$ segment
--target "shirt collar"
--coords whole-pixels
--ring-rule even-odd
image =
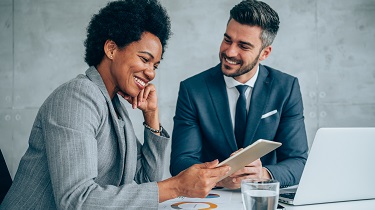
[[[259,70],[259,64],[256,71],[256,72],[252,78],[245,83],[243,84],[239,82],[232,77],[230,77],[223,75],[224,77],[224,81],[225,79],[226,86],[228,89],[233,88],[238,85],[245,85],[249,86],[253,88],[258,76]]]

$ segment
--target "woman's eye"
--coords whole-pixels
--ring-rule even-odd
[[[142,61],[146,63],[146,62],[150,61],[146,58],[141,56],[142,57],[140,57]]]

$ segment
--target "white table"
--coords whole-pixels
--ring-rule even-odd
[[[375,210],[375,199],[371,200],[350,201],[342,202],[329,203],[321,204],[308,205],[298,206],[293,206],[284,204],[280,204],[285,207],[285,210]]]
[[[198,198],[186,198],[182,197],[170,200],[159,204],[159,210],[166,209],[205,209],[210,209],[210,204],[213,210],[239,210],[243,209],[241,194],[241,190],[231,190],[224,189],[220,190],[212,190],[210,194],[209,198],[200,199]],[[284,210],[375,210],[375,199],[370,200],[352,201],[321,204],[299,206],[295,206],[279,203],[286,208]]]

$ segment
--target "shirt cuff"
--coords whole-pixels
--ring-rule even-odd
[[[269,170],[268,168],[264,167],[262,168],[265,168],[267,172],[268,172],[271,177],[271,179],[275,179],[274,178],[272,174]]]

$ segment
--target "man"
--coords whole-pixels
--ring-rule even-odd
[[[237,4],[230,12],[230,16],[219,53],[220,63],[216,66],[181,82],[174,121],[174,127],[172,137],[172,148],[170,169],[172,176],[194,164],[217,159],[222,161],[239,149],[247,146],[259,139],[273,140],[282,143],[281,147],[257,160],[217,184],[219,186],[234,189],[240,187],[241,180],[247,178],[273,178],[280,181],[281,186],[286,186],[298,184],[307,158],[308,147],[304,121],[302,99],[298,79],[267,66],[263,66],[259,63],[266,59],[272,51],[272,43],[277,33],[279,26],[279,18],[277,13],[264,2],[247,0]],[[239,93],[241,87],[243,93]]]

